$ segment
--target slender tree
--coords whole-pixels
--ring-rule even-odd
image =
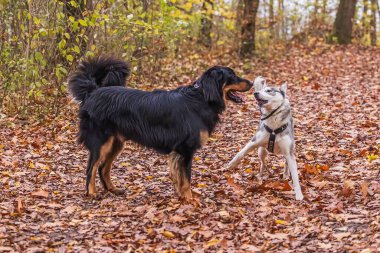
[[[241,36],[242,40],[241,41],[240,56],[242,57],[246,57],[253,54],[255,50],[255,35],[256,19],[256,15],[258,10],[259,4],[259,0],[244,0],[244,5],[242,23]]]
[[[369,0],[363,0],[363,11],[361,24],[362,26],[362,36],[364,37],[368,34],[369,30],[368,17],[368,12]]]
[[[326,18],[327,10],[327,0],[322,0],[322,16],[324,20]]]
[[[370,27],[370,37],[371,45],[374,46],[375,46],[377,42],[376,29],[376,12],[378,5],[376,0],[371,0],[371,10]]]
[[[272,39],[274,36],[274,31],[273,27],[275,23],[274,12],[274,0],[269,0],[269,22],[270,32]]]
[[[354,15],[355,14],[356,0],[340,0],[340,1],[334,24],[334,34],[337,38],[339,44],[349,44],[351,43],[352,35],[352,31]]]
[[[207,47],[207,48],[211,48],[212,44],[211,32],[212,28],[212,20],[213,16],[210,10],[212,10],[214,5],[213,0],[204,0],[202,7],[201,26],[199,35],[198,42],[199,43]]]

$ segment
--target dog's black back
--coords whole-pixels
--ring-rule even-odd
[[[82,123],[80,129],[79,140],[89,147],[93,146],[93,137],[87,135],[95,133],[95,129],[99,128],[104,135],[102,139],[107,137],[116,133],[121,135],[127,140],[132,140],[145,146],[153,148],[158,151],[167,154],[174,150],[181,154],[181,146],[188,146],[191,150],[200,148],[199,131],[206,131],[211,133],[219,119],[218,114],[212,108],[208,107],[200,91],[191,86],[185,86],[172,91],[166,91],[158,90],[150,92],[120,87],[106,87],[95,90],[87,99],[80,110],[80,118]]]

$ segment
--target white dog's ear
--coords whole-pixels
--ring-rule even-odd
[[[280,89],[284,94],[285,96],[287,89],[287,82],[286,82],[282,84],[280,88]]]
[[[266,87],[266,81],[262,76],[258,76],[257,78],[256,76],[254,83],[254,87],[255,91],[259,91]]]

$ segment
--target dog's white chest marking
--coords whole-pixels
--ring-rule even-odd
[[[265,106],[265,111],[266,115],[262,117],[258,131],[252,139],[228,164],[228,168],[232,168],[236,167],[242,158],[249,152],[257,148],[259,157],[261,161],[260,174],[260,179],[266,164],[266,158],[268,151],[277,154],[281,154],[285,156],[286,160],[286,166],[284,172],[284,177],[287,178],[291,173],[295,194],[296,200],[302,200],[303,196],[300,185],[298,175],[297,164],[295,159],[294,136],[293,124],[290,109],[290,104],[288,100],[285,96],[286,89],[286,85],[281,86],[279,90],[274,88],[270,88],[263,82],[264,78],[258,77],[255,81],[255,91],[254,95],[260,106]]]

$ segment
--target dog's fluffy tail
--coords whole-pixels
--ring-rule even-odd
[[[124,61],[110,57],[103,57],[90,58],[81,62],[79,66],[77,71],[71,75],[68,82],[69,90],[75,100],[82,104],[86,99],[91,92],[100,87],[115,86],[124,86],[126,80],[130,73],[130,69],[128,65]]]

